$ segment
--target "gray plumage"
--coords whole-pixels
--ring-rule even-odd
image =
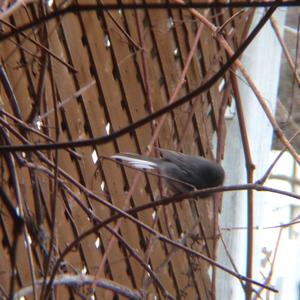
[[[194,188],[201,189],[218,186],[223,184],[225,173],[222,167],[215,162],[199,156],[188,155],[165,149],[157,148],[160,152],[162,157],[160,158],[147,157],[145,156],[127,153],[123,153],[112,156],[115,159],[125,161],[131,166],[138,169],[147,170],[158,170],[163,175],[166,182],[171,191],[176,194],[190,191]]]

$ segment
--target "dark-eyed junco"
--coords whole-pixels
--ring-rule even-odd
[[[132,167],[143,170],[158,170],[163,175],[167,185],[174,194],[181,193],[190,191],[194,188],[201,189],[222,185],[225,175],[223,168],[215,162],[199,156],[188,155],[169,150],[157,148],[161,154],[161,158],[148,157],[140,155],[128,153],[119,153],[111,157],[115,159],[125,161]]]

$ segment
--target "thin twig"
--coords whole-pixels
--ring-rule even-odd
[[[139,300],[143,298],[140,292],[136,290],[128,288],[128,287],[107,279],[98,279],[92,275],[87,275],[79,274],[81,275],[65,274],[57,275],[52,282],[53,286],[74,286],[74,285],[78,286],[91,285],[94,281],[96,286],[102,288],[110,290],[115,293],[126,298],[130,299]],[[23,288],[14,294],[12,299],[16,300],[26,297],[24,296],[29,296],[32,292],[33,288],[32,286],[28,286]],[[37,288],[40,289],[43,283],[43,278],[36,281]],[[49,283],[50,277],[46,277],[46,283]]]
[[[23,36],[26,39],[24,40],[28,40],[38,47],[45,51],[47,53],[52,57],[59,61],[60,62],[67,67],[67,68],[76,73],[78,70],[71,65],[64,61],[57,55],[54,53],[49,49],[42,44],[37,41],[29,36],[22,32],[19,32],[19,34]],[[17,30],[17,27],[10,23],[2,19],[2,21],[0,18],[0,23],[2,23],[9,27],[13,30]]]
[[[252,159],[250,147],[243,110],[241,97],[239,91],[237,80],[231,71],[230,74],[231,80],[235,96],[235,101],[237,109],[237,112],[242,141],[246,163],[247,179],[247,183],[249,184],[253,183],[254,171],[255,168]],[[247,193],[247,242],[246,269],[247,277],[252,278],[253,258],[253,245],[254,235],[253,228],[253,203],[253,190],[248,190]],[[250,300],[252,296],[252,290],[251,283],[247,282],[245,287],[246,295],[246,299]]]
[[[68,97],[67,98],[62,100],[61,102],[57,104],[57,108],[60,109],[65,105],[72,100],[77,100],[75,99],[82,95],[85,91],[95,84],[95,80],[93,80],[91,81],[78,90],[72,95]],[[54,112],[54,108],[53,108],[51,109],[50,109],[45,113],[39,116],[40,121],[41,120],[47,117]]]
[[[280,152],[272,163],[269,167],[265,173],[256,183],[259,184],[264,184],[267,179],[272,171],[272,170],[281,157],[285,152],[287,149],[286,145]],[[291,143],[300,133],[300,129],[290,138],[289,143]]]
[[[14,2],[4,11],[5,12],[0,13],[0,20],[2,21],[4,18],[8,18],[10,16],[19,9],[24,6],[31,3],[36,2],[36,0],[18,0]]]
[[[27,130],[30,131],[43,138],[50,142],[52,142],[54,143],[55,141],[49,137],[49,136],[34,128],[26,124],[25,122],[11,114],[4,110],[2,109],[4,108],[0,107],[0,114],[2,114],[9,118],[23,127]],[[68,149],[65,150],[67,151],[78,159],[82,159],[82,157],[80,154],[73,150],[68,148]],[[6,121],[7,127],[9,129],[8,123]]]
[[[279,247],[280,242],[281,240],[281,236],[284,228],[280,228],[276,244],[274,253],[272,262],[271,263],[271,267],[268,275],[265,281],[265,284],[269,284],[271,281],[273,274],[274,270],[275,260],[276,260]],[[262,286],[258,292],[258,295],[253,299],[257,299],[257,297],[260,296],[261,292],[263,291],[263,287]]]
[[[246,10],[242,9],[240,10],[235,13],[229,18],[219,27],[217,29],[216,34],[221,33],[223,30],[227,25],[229,23],[235,18],[244,13],[245,11]]]
[[[271,20],[271,24],[274,30],[280,44],[282,48],[287,60],[293,74],[295,80],[296,80],[298,87],[300,86],[300,78],[297,72],[295,65],[287,47],[282,36],[278,27],[277,21],[276,21],[274,17],[271,17],[270,20]]]

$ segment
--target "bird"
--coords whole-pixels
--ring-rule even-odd
[[[172,193],[177,194],[189,192],[195,189],[199,190],[219,186],[223,184],[225,176],[225,172],[221,165],[213,161],[200,156],[189,155],[161,148],[155,148],[161,153],[161,158],[148,157],[146,156],[130,153],[121,153],[111,156],[112,159],[119,160],[125,162],[132,167],[141,170],[157,170],[162,176],[167,186]],[[210,195],[209,193],[205,194],[201,197],[206,197]]]

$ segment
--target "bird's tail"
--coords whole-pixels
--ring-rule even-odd
[[[145,170],[151,170],[158,169],[158,164],[156,163],[154,158],[151,158],[140,156],[127,153],[122,153],[124,154],[117,154],[110,157],[113,159],[124,161],[128,163],[128,165],[129,165],[135,168]]]

